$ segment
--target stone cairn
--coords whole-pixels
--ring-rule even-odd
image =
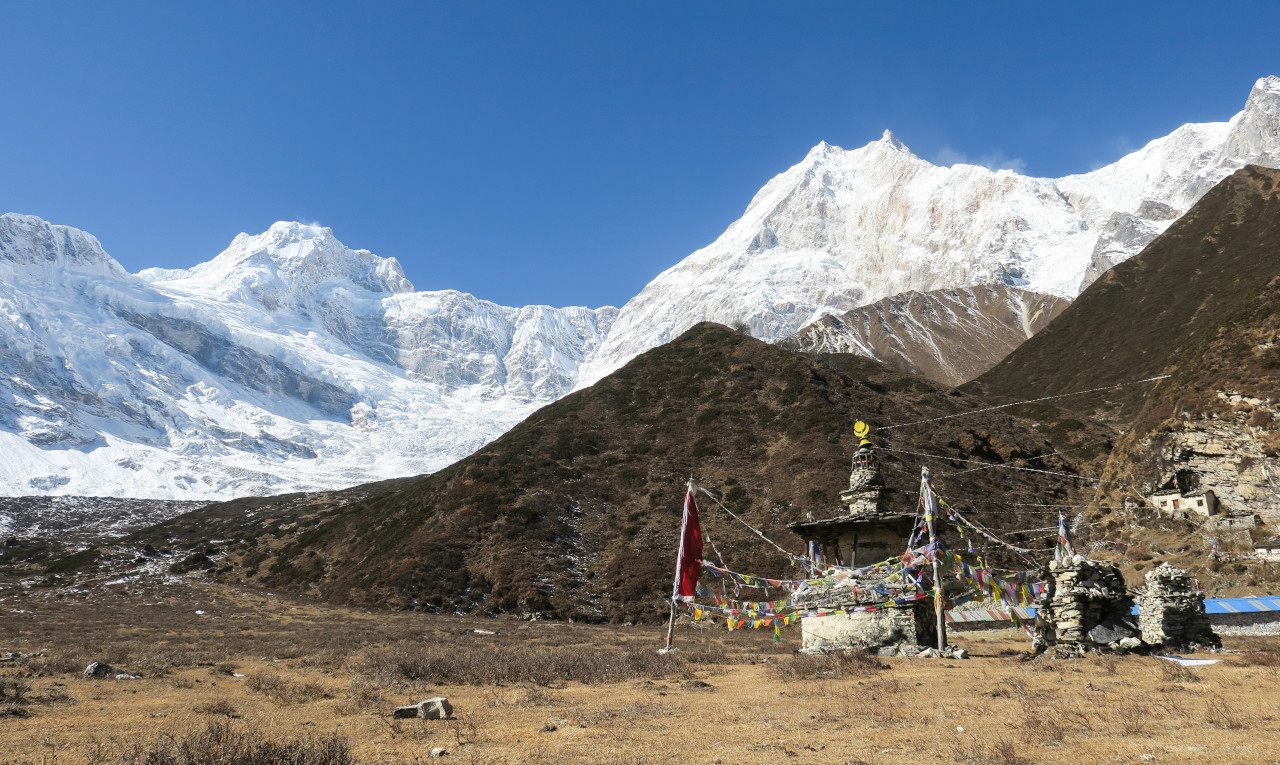
[[[1058,654],[1082,654],[1088,651],[1104,649],[1119,651],[1136,650],[1142,645],[1137,624],[1132,614],[1134,602],[1118,569],[1112,565],[1088,560],[1078,554],[1049,564],[1047,581],[1049,585],[1039,604],[1037,619],[1035,649],[1039,652],[1056,643]]]
[[[1184,650],[1200,648],[1216,649],[1221,647],[1221,639],[1214,632],[1206,615],[1203,593],[1197,591],[1190,573],[1165,563],[1146,574],[1144,591],[1139,598],[1141,637],[1146,643]]]

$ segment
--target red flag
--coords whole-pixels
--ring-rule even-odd
[[[691,485],[686,494],[681,529],[681,542],[677,559],[675,580],[672,599],[688,602],[694,600],[703,554],[703,546],[697,508],[694,498],[693,489]]]

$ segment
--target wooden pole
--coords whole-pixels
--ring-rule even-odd
[[[676,603],[674,597],[671,599],[669,621],[665,644],[664,651],[670,651],[672,646],[673,639],[674,621],[676,613]]]
[[[689,497],[694,491],[694,484],[691,476],[686,488],[687,492],[685,502],[685,510],[682,514],[678,543],[678,549],[675,574],[673,581],[673,588],[670,603],[669,623],[664,647],[661,652],[670,652],[672,647],[678,590],[684,549],[684,539],[688,518],[687,508]]]
[[[938,550],[934,547],[932,558],[932,568],[934,589],[934,601],[937,637],[937,647],[940,652],[945,649],[947,642],[942,593],[942,583],[940,573]],[[936,542],[935,523],[936,507],[929,481],[929,471],[927,466],[922,466],[922,479],[921,490],[922,498],[926,504],[926,517],[929,539],[931,546]]]

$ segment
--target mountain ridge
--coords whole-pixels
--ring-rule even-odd
[[[1270,76],[1255,82],[1243,110],[1226,122],[1185,125],[1111,164],[1087,173],[1049,180],[962,164],[942,168],[914,155],[890,132],[860,148],[847,150],[822,142],[800,162],[766,183],[744,212],[717,240],[664,271],[620,309],[616,329],[580,374],[579,389],[639,352],[662,343],[698,321],[741,322],[758,338],[777,341],[828,315],[839,314],[894,294],[997,283],[1072,299],[1098,274],[1138,252],[1215,183],[1246,164],[1280,165],[1280,77]]]
[[[415,291],[397,261],[346,247],[324,227],[281,221],[260,235],[240,234],[221,255],[189,269],[126,274],[92,237],[27,216],[6,215],[0,228],[0,309],[17,318],[0,332],[0,391],[13,401],[0,412],[0,442],[17,455],[10,468],[0,467],[0,484],[8,494],[102,494],[160,498],[192,498],[335,488],[370,478],[427,473],[470,453],[549,401],[588,386],[637,355],[704,321],[743,326],[755,336],[776,342],[817,321],[896,294],[996,283],[1073,297],[1081,283],[1131,255],[1169,226],[1215,180],[1246,160],[1280,163],[1280,77],[1258,80],[1242,112],[1223,124],[1188,125],[1099,170],[1054,181],[966,165],[939,167],[917,157],[892,132],[854,151],[820,142],[795,166],[766,183],[721,237],[663,272],[622,308],[503,307],[457,291]]]
[[[1065,299],[997,284],[921,292],[912,291],[886,298],[838,316],[827,316],[781,342],[788,348],[818,353],[855,353],[925,377],[943,385],[958,386],[979,376],[1050,322],[1069,304]]]

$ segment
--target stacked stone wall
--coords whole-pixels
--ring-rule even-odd
[[[1050,564],[1050,574],[1053,580],[1052,596],[1047,600],[1052,625],[1043,625],[1047,641],[1074,645],[1085,651],[1101,647],[1130,648],[1140,645],[1138,627],[1132,615],[1133,601],[1117,568],[1108,564],[1090,561],[1077,555],[1070,558]]]
[[[1139,599],[1140,623],[1142,639],[1149,644],[1180,648],[1209,647],[1221,647],[1221,641],[1213,629],[1205,610],[1203,593],[1198,592],[1191,574],[1165,563],[1146,575],[1146,589]]]

